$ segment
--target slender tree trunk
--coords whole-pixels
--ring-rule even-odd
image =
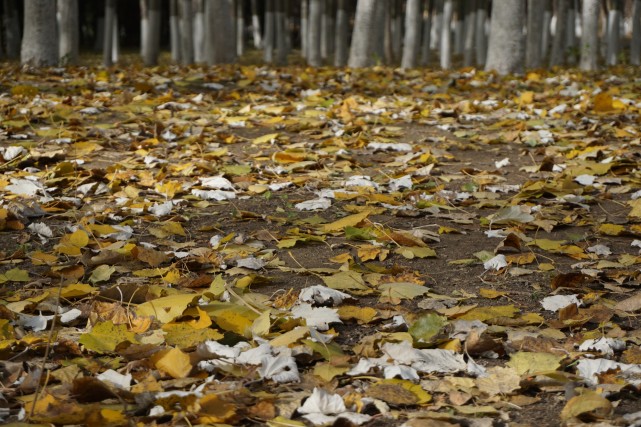
[[[404,16],[402,12],[402,7],[401,0],[395,0],[392,4],[392,8],[391,31],[392,37],[391,39],[392,55],[394,63],[401,57],[402,52],[403,30],[403,22]]]
[[[549,54],[550,50],[551,29],[552,11],[552,4],[551,0],[541,0],[538,7],[543,8],[543,30],[541,34],[541,55],[542,61],[545,61]]]
[[[433,49],[440,49],[441,43],[441,39],[443,24],[443,14],[444,0],[434,0],[435,4],[434,5],[432,17],[432,24],[431,47]]]
[[[149,4],[150,0],[139,0],[140,14],[140,38],[141,42],[140,49],[141,56],[144,62],[149,55],[147,51],[149,47],[149,8]]]
[[[179,0],[180,24],[180,38],[181,52],[180,57],[182,64],[186,65],[194,63],[194,34],[192,6],[192,0]]]
[[[613,0],[608,14],[607,35],[607,44],[606,63],[611,66],[617,64],[620,51],[620,29],[622,17],[623,5],[623,0]]]
[[[543,30],[543,15],[544,9],[539,6],[540,0],[528,0],[527,23],[526,50],[526,68],[538,68],[542,66],[542,39],[541,34]]]
[[[478,0],[477,3],[476,24],[475,28],[476,34],[475,33],[476,43],[476,62],[478,66],[484,66],[486,62],[487,52],[487,39],[486,32],[487,10],[487,0]]]
[[[384,64],[392,64],[394,60],[393,45],[392,22],[393,18],[392,15],[392,11],[390,7],[393,5],[394,0],[391,3],[382,5],[377,7],[382,10],[383,14],[382,18],[383,20],[384,35],[383,44],[383,54],[381,55],[384,59]]]
[[[281,66],[286,64],[288,51],[287,46],[286,16],[285,5],[285,0],[276,0],[276,7],[274,17],[275,22],[276,56],[276,64]]]
[[[245,24],[243,2],[242,0],[235,0],[236,36],[236,53],[237,57],[241,57],[244,53],[244,38]]]
[[[275,0],[266,0],[264,19],[265,32],[263,42],[263,58],[266,63],[272,63],[274,58],[275,32]]]
[[[77,64],[79,56],[79,25],[78,0],[57,0],[58,15],[59,41],[59,62],[64,65],[69,64]]]
[[[582,27],[581,48],[580,69],[587,71],[594,71],[598,69],[598,55],[599,51],[598,47],[599,31],[600,0],[583,0],[582,7]]]
[[[260,21],[258,13],[257,2],[256,0],[251,0],[252,29],[253,43],[255,48],[259,50],[262,46],[262,42],[261,29]]]
[[[576,12],[574,0],[569,0],[569,6],[568,10],[567,19],[565,41],[565,50],[567,58],[567,63],[572,65],[576,64],[577,57],[577,53],[576,49],[577,45],[576,28]]]
[[[453,0],[445,0],[444,5],[442,19],[442,27],[440,51],[440,64],[442,69],[449,69],[452,65],[452,49],[451,36],[452,34],[451,27],[454,3]]]
[[[491,24],[487,62],[485,68],[487,70],[495,70],[500,74],[518,73],[523,71],[524,53],[525,48],[523,34],[523,26],[525,22],[525,0],[495,0],[492,10]]]
[[[2,23],[4,38],[7,59],[18,59],[20,56],[20,52],[21,44],[20,37],[19,18],[17,6],[17,0],[3,0],[3,8]]]
[[[641,65],[641,0],[634,0],[633,4],[632,15],[632,31],[630,49],[630,61],[632,65]]]
[[[206,58],[208,65],[232,63],[235,59],[235,35],[233,25],[233,5],[231,0],[207,0],[205,3],[205,11],[206,25],[205,30]]]
[[[422,13],[421,0],[408,0],[405,12],[405,33],[401,66],[403,68],[411,68],[416,67],[420,44]]]
[[[423,25],[421,45],[421,65],[426,66],[430,60],[431,44],[432,18],[434,4],[433,0],[425,0],[425,4],[423,16]]]
[[[365,67],[370,66],[374,63],[375,48],[374,43],[378,42],[377,29],[379,33],[382,29],[377,27],[376,16],[376,6],[377,0],[358,0],[356,10],[356,15],[355,19],[351,45],[349,54],[348,65],[353,68]]]
[[[170,30],[170,42],[171,58],[173,62],[178,63],[181,61],[181,43],[180,24],[179,9],[178,4],[179,0],[169,0],[170,12],[169,20]]]
[[[325,62],[326,61],[333,57],[335,44],[336,22],[335,23],[336,15],[336,4],[335,0],[325,0],[321,21],[321,56]]]
[[[194,19],[193,24],[194,59],[198,63],[202,63],[206,61],[205,52],[205,21],[204,0],[194,0],[192,6]]]
[[[300,34],[301,42],[301,54],[303,58],[308,59],[309,55],[309,0],[301,0],[300,8],[301,8]]]
[[[309,15],[308,24],[309,28],[308,35],[308,64],[312,66],[317,67],[322,65],[321,48],[321,36],[322,14],[322,0],[309,0]]]
[[[56,29],[56,6],[55,2],[48,0],[24,0],[24,32],[22,40],[21,53],[21,63],[39,67],[56,65],[58,61],[58,49]]]
[[[470,0],[466,11],[464,22],[464,35],[463,66],[468,67],[474,65],[474,39],[476,31],[476,22],[477,0]]]
[[[140,4],[141,10],[141,38],[142,44],[141,48],[144,66],[157,66],[160,46],[160,10],[161,0],[141,0]]]
[[[556,0],[556,22],[551,54],[550,63],[551,66],[557,66],[565,64],[566,53],[565,48],[566,44],[565,39],[567,32],[565,25],[567,25],[568,5],[568,0]]]
[[[464,24],[465,11],[468,4],[468,0],[459,0],[455,2],[455,13],[453,23],[454,38],[453,51],[454,54],[459,55],[463,53],[464,41],[464,33],[465,29]]]
[[[349,22],[349,14],[347,2],[349,0],[338,0],[337,6],[336,25],[335,54],[334,65],[341,68],[347,64],[348,54]]]
[[[119,40],[119,26],[118,21],[117,8],[114,8],[113,28],[111,33],[112,37],[111,48],[111,57],[112,63],[117,63],[119,60],[120,47]]]
[[[114,25],[116,14],[115,12],[116,0],[105,0],[104,30],[103,60],[103,64],[105,67],[109,67],[113,65],[113,56],[112,56],[114,32]]]

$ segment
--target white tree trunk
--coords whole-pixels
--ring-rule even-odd
[[[59,50],[58,54],[60,63],[64,65],[69,64],[76,64],[79,56],[79,27],[78,0],[57,0],[57,4],[59,37]]]
[[[582,7],[582,27],[581,48],[580,69],[587,71],[594,71],[598,69],[598,55],[599,51],[598,47],[599,31],[600,0],[583,0]]]
[[[234,17],[232,0],[207,0],[205,3],[205,16],[206,22],[205,35],[206,53],[205,51],[206,60],[209,65],[232,63],[235,59],[235,36],[233,24]]]
[[[487,11],[487,0],[477,0],[476,26],[475,27],[476,35],[475,33],[476,45],[476,62],[478,66],[485,66],[487,55],[487,38],[486,33]]]
[[[442,26],[440,50],[440,64],[442,69],[449,69],[452,65],[452,49],[451,36],[452,34],[451,27],[454,3],[453,5],[453,0],[445,0],[443,9],[442,20]]]
[[[441,42],[441,38],[443,19],[443,6],[444,0],[433,0],[434,4],[432,17],[431,40],[431,49],[440,49]]]
[[[525,4],[524,0],[495,0],[492,10],[490,33],[487,60],[485,70],[495,70],[500,74],[518,73],[523,71],[524,53],[524,49],[523,26],[525,22]]]
[[[235,28],[236,32],[236,55],[239,57],[244,54],[244,38],[245,24],[243,2],[242,0],[235,0],[235,11],[236,24]]]
[[[193,24],[194,59],[198,63],[202,63],[206,61],[205,54],[205,23],[204,0],[193,0],[192,6],[194,19]]]
[[[186,65],[194,63],[194,34],[192,0],[179,0],[180,43],[181,47],[181,52],[180,57],[182,64]]]
[[[430,60],[431,46],[432,19],[433,9],[434,4],[433,0],[425,0],[424,10],[423,17],[423,26],[421,44],[421,56],[420,63],[424,66],[428,64]]]
[[[301,19],[300,23],[301,53],[302,57],[306,59],[308,58],[309,48],[308,50],[309,38],[309,0],[301,0]]]
[[[468,67],[474,65],[474,39],[476,31],[476,18],[477,4],[476,0],[469,0],[469,4],[466,11],[464,22],[464,33],[463,62],[463,66]]]
[[[630,50],[630,61],[632,65],[641,65],[641,0],[634,0],[632,14],[632,30]]]
[[[381,28],[376,28],[376,4],[377,0],[358,0],[356,9],[356,13],[348,62],[349,67],[355,68],[371,66],[374,62],[374,56],[375,48],[374,44],[377,40],[377,29],[380,33]]]
[[[347,43],[349,35],[349,14],[347,2],[349,0],[338,0],[337,6],[336,25],[335,54],[334,65],[337,67],[342,67],[347,64],[348,54],[348,43]]]
[[[309,65],[317,67],[322,65],[321,48],[321,36],[322,14],[322,0],[309,0],[308,36],[308,50],[307,61]]]
[[[169,4],[170,6],[170,14],[169,18],[170,32],[170,43],[171,57],[172,61],[177,63],[181,61],[181,44],[180,23],[178,3],[179,0],[170,0]]]
[[[256,0],[251,0],[252,29],[253,42],[255,49],[260,49],[262,46],[262,41],[260,21],[258,14],[258,10]]]
[[[542,0],[543,5],[539,6],[543,8],[543,30],[541,34],[541,56],[543,62],[546,59],[550,51],[551,28],[552,12],[552,5],[551,0]]]
[[[140,4],[141,10],[141,49],[143,62],[145,66],[152,66],[157,65],[160,47],[160,10],[161,0],[141,0]]]
[[[104,30],[103,45],[103,64],[105,67],[109,67],[113,65],[113,52],[114,26],[116,15],[115,7],[116,5],[116,0],[105,0]]]
[[[5,51],[6,55],[8,59],[16,59],[20,57],[20,34],[19,19],[17,5],[17,0],[3,0],[3,4],[2,27]]]
[[[542,66],[542,39],[541,34],[543,30],[543,18],[544,8],[540,8],[540,0],[528,0],[527,25],[526,48],[526,68],[538,68]]]
[[[56,6],[55,2],[48,0],[24,0],[24,31],[21,48],[21,63],[39,67],[56,65],[58,61],[58,47],[56,29]]]
[[[114,5],[114,15],[111,34],[112,38],[111,47],[111,59],[112,63],[117,63],[119,60],[120,47],[119,42],[119,30],[118,17],[116,12],[116,8]]]
[[[408,0],[405,13],[405,33],[402,58],[401,63],[401,68],[412,68],[416,66],[420,45],[422,14],[422,0]]]
[[[568,20],[567,21],[568,12],[568,0],[557,0],[556,3],[557,6],[556,11],[556,19],[554,35],[552,43],[552,50],[550,60],[550,66],[557,66],[565,64],[566,54],[565,48],[566,44],[565,40],[567,33],[566,27]]]
[[[266,0],[264,20],[265,30],[263,42],[263,58],[266,63],[272,63],[274,58],[275,34],[275,0]]]
[[[620,29],[622,17],[622,1],[614,0],[612,6],[608,12],[607,29],[607,40],[606,63],[611,66],[617,64],[620,51]]]

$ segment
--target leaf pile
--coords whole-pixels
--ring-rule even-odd
[[[391,70],[279,69],[239,66],[213,69],[205,68],[2,70],[0,105],[1,207],[0,335],[3,421],[90,425],[207,424],[328,425],[341,418],[352,424],[456,425],[500,419],[526,423],[547,412],[545,423],[605,421],[621,425],[641,419],[635,395],[641,387],[639,256],[641,229],[641,179],[639,164],[639,83],[630,70],[620,69],[615,75],[535,74],[501,80],[494,75],[470,70],[454,73]]]

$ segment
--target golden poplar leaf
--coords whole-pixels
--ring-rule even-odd
[[[164,372],[173,378],[184,378],[188,376],[191,371],[193,366],[191,364],[189,355],[177,348],[172,348],[168,350],[163,350],[154,354],[152,357],[152,361],[156,368]]]

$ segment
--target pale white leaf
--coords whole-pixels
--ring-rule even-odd
[[[110,369],[102,373],[97,376],[97,379],[104,382],[109,383],[120,389],[129,389],[132,381],[132,374],[121,374],[114,370]]]
[[[312,395],[306,400],[302,406],[298,408],[298,412],[302,414],[322,414],[327,415],[334,414],[338,414],[346,411],[347,409],[342,397],[337,394],[329,394],[326,390],[315,387],[313,390]]]
[[[8,146],[10,147],[6,147],[2,153],[2,156],[6,162],[12,160],[21,155],[27,153],[27,151],[24,147],[20,146]]]
[[[484,266],[485,270],[496,270],[496,271],[500,270],[508,265],[506,257],[502,254],[498,254],[484,263]]]
[[[505,224],[513,222],[522,223],[528,223],[534,220],[534,218],[529,212],[530,208],[526,206],[508,206],[498,210],[498,211],[493,214],[488,216],[491,224]]]
[[[625,349],[626,345],[625,341],[617,339],[605,337],[601,337],[597,339],[589,339],[584,341],[579,347],[579,351],[589,352],[590,351],[595,351],[600,353],[606,356],[613,356],[615,351],[621,351]]]
[[[235,199],[236,195],[234,191],[214,190],[208,190],[192,189],[191,193],[197,197],[206,200],[211,200],[222,201],[226,200]]]
[[[81,316],[82,312],[82,311],[76,308],[73,308],[60,315],[60,319],[61,323],[66,324],[71,322]]]
[[[279,383],[292,382],[296,382],[300,381],[297,365],[295,359],[291,356],[286,355],[273,356],[269,355],[263,357],[261,361],[261,366],[258,371],[261,377],[261,378],[270,379]]]
[[[203,187],[212,189],[227,190],[234,190],[233,184],[227,179],[222,176],[217,176],[213,177],[203,177],[199,178]]]
[[[343,300],[353,298],[349,294],[320,285],[313,285],[302,290],[299,295],[299,301],[304,302],[314,303],[321,305],[328,303],[333,306],[340,304]]]
[[[309,304],[301,304],[295,306],[290,310],[294,318],[301,318],[306,320],[307,326],[316,328],[322,331],[329,329],[329,323],[342,323],[335,309],[323,307],[313,307]]]
[[[596,244],[598,245],[591,246],[587,248],[587,252],[594,253],[597,255],[602,256],[608,256],[612,254],[612,252],[608,246],[601,244]]]
[[[262,259],[253,257],[246,257],[248,258],[238,259],[236,262],[237,267],[246,268],[253,270],[259,270],[263,268],[267,263]]]
[[[418,381],[420,378],[417,372],[414,368],[408,366],[400,365],[392,365],[384,368],[384,376],[386,379],[397,378],[414,381]]]
[[[171,213],[173,206],[173,202],[169,201],[160,204],[154,203],[154,205],[149,208],[149,211],[154,215],[159,217],[163,216],[168,215]]]
[[[501,160],[495,162],[495,165],[496,169],[499,169],[509,165],[510,163],[510,162],[509,158],[505,158]]]
[[[15,194],[19,195],[30,196],[28,197],[34,196],[45,188],[40,184],[31,180],[25,179],[11,179],[12,184],[6,186],[5,188]]]
[[[574,178],[574,181],[584,186],[593,185],[597,177],[593,175],[583,174]]]
[[[540,301],[541,304],[545,310],[551,311],[555,312],[572,304],[581,305],[581,301],[578,299],[578,295],[574,294],[572,295],[555,295],[544,298]]]
[[[295,208],[302,211],[319,210],[325,210],[329,208],[332,204],[331,200],[323,197],[319,198],[313,199],[295,204]]]
[[[396,179],[391,179],[388,186],[390,191],[397,191],[403,189],[411,189],[413,185],[412,180],[410,175],[406,175]]]

